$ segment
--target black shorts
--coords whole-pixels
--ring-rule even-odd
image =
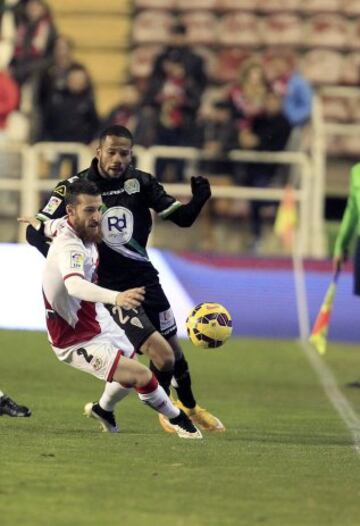
[[[133,345],[137,353],[141,346],[148,338],[152,334],[156,331],[160,332],[165,339],[168,339],[177,333],[177,328],[175,319],[169,303],[162,289],[161,285],[157,283],[146,287],[145,300],[139,308],[135,309],[126,310],[122,308],[106,305],[115,322],[124,330],[128,338]]]
[[[356,242],[355,254],[354,255],[353,274],[354,278],[353,289],[354,294],[360,296],[360,238],[358,238]]]

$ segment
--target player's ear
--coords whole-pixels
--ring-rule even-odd
[[[73,206],[68,204],[67,206],[66,204],[66,213],[70,218],[73,214],[74,216],[74,208]]]

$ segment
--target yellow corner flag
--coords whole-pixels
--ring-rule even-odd
[[[287,185],[284,190],[284,195],[282,200],[279,205],[275,221],[274,228],[275,233],[281,238],[284,248],[290,249],[293,245],[295,229],[296,228],[298,219],[293,187],[289,185]]]
[[[327,337],[333,305],[336,289],[337,282],[339,271],[337,270],[333,278],[331,283],[328,288],[319,312],[312,330],[309,340],[320,354],[324,354],[326,352],[327,344]]]

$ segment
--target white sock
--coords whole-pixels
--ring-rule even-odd
[[[175,406],[173,404],[168,396],[162,387],[158,383],[154,375],[152,379],[144,388],[137,389],[138,395],[141,400],[149,405],[158,412],[162,414],[170,419],[179,416],[180,410]]]
[[[0,399],[3,395],[4,397],[4,394],[0,389]]]
[[[114,411],[115,405],[128,395],[131,389],[123,387],[122,385],[115,381],[113,382],[107,382],[104,390],[99,401],[99,406],[106,411]]]

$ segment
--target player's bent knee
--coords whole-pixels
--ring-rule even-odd
[[[136,375],[136,382],[135,386],[136,388],[140,388],[146,386],[151,380],[153,375],[151,371],[146,367],[140,364],[138,364],[142,367],[138,369]]]
[[[174,367],[175,359],[173,351],[170,345],[165,339],[159,332],[155,332],[145,341],[140,350],[149,357],[154,363],[158,369],[163,370],[169,370]]]

